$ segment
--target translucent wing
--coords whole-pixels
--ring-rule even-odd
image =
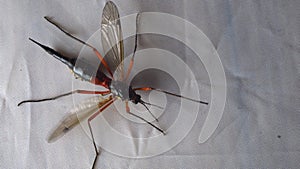
[[[118,80],[122,80],[124,76],[124,67],[123,63],[124,57],[124,49],[122,33],[120,20],[119,19],[119,14],[118,10],[116,6],[113,2],[109,1],[110,2],[107,2],[103,10],[101,26],[101,34],[103,50],[106,55],[104,57],[108,59],[108,63],[111,69],[116,71],[114,74],[114,78]]]
[[[77,105],[72,109],[68,115],[66,115],[53,131],[51,133],[48,138],[48,142],[53,142],[57,140],[57,139],[61,137],[73,128],[79,124],[79,122],[83,120],[91,115],[104,105],[111,100],[111,97],[107,98],[105,98],[101,96],[97,96],[88,99],[81,103]]]

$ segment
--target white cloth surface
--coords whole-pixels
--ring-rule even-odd
[[[227,83],[227,97],[223,116],[215,132],[205,143],[199,144],[197,140],[206,115],[199,115],[193,128],[179,144],[170,150],[158,156],[138,159],[117,156],[107,151],[103,150],[97,162],[97,168],[226,168],[300,168],[300,124],[299,87],[300,43],[299,1],[295,0],[283,1],[273,0],[251,1],[205,0],[183,1],[177,0],[167,1],[151,0],[114,0],[122,16],[140,12],[158,12],[169,13],[188,20],[204,32],[214,45],[219,55],[225,71]],[[0,168],[90,168],[94,157],[94,153],[91,141],[80,127],[76,127],[69,133],[54,143],[47,143],[46,138],[49,132],[73,105],[72,98],[68,97],[45,103],[16,106],[21,100],[32,98],[41,98],[66,92],[72,89],[73,76],[64,65],[58,62],[28,40],[31,37],[58,50],[77,57],[82,46],[66,36],[44,20],[42,16],[51,16],[65,28],[82,39],[87,40],[99,27],[102,10],[106,1],[81,1],[77,0],[55,1],[36,0],[32,1],[1,0],[0,55],[1,78],[0,87],[1,102],[0,107]],[[203,95],[210,98],[209,90]],[[173,47],[175,52],[179,48]],[[207,111],[207,107],[200,110]],[[144,45],[142,40],[139,45]]]

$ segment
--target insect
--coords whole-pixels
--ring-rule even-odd
[[[135,92],[138,91],[150,91],[154,90],[160,92],[177,97],[183,98],[195,102],[207,105],[209,103],[193,99],[149,86],[141,87],[132,87],[128,81],[128,78],[132,69],[137,48],[138,34],[137,35],[138,27],[139,14],[137,14],[136,21],[136,25],[135,44],[133,53],[131,57],[129,65],[126,72],[124,66],[124,47],[122,37],[122,32],[118,9],[114,3],[108,0],[103,10],[101,26],[101,34],[102,44],[104,51],[110,50],[105,57],[113,62],[114,73],[109,65],[95,47],[72,35],[53,22],[48,16],[44,18],[68,36],[88,47],[92,50],[101,62],[101,67],[95,72],[90,71],[91,66],[87,63],[77,64],[83,61],[79,59],[73,59],[62,54],[57,51],[30,38],[31,41],[43,49],[49,54],[66,65],[76,76],[83,80],[106,88],[106,90],[100,91],[76,90],[53,97],[50,98],[25,100],[19,103],[18,106],[25,103],[34,102],[40,102],[58,99],[59,98],[77,93],[82,94],[94,94],[98,95],[80,104],[63,119],[55,130],[53,131],[48,140],[50,142],[54,141],[64,135],[74,127],[77,126],[82,119],[87,119],[88,125],[92,140],[95,152],[95,157],[92,166],[93,169],[99,155],[99,149],[96,145],[91,125],[91,121],[113,103],[115,100],[120,99],[125,103],[126,112],[135,117],[149,124],[164,135],[166,134],[164,130],[150,122],[146,120],[142,117],[135,114],[130,111],[129,102],[143,105],[147,111],[157,122],[158,120],[151,112],[148,106],[154,106],[158,108],[162,108],[160,106],[149,103],[143,100],[140,95]],[[79,67],[74,65],[81,65]]]

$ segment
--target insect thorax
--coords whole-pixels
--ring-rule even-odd
[[[110,85],[110,88],[111,92],[113,95],[118,97],[122,99],[123,100],[128,100],[130,99],[129,94],[130,89],[131,87],[125,83],[121,81],[112,81]]]
[[[110,85],[110,88],[111,92],[113,95],[118,97],[123,100],[130,100],[134,102],[134,103],[139,101],[140,97],[140,96],[136,94],[132,88],[132,87],[125,83],[121,81],[112,81]]]

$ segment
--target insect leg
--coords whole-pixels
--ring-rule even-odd
[[[24,103],[33,102],[40,102],[52,100],[55,100],[62,97],[70,95],[77,93],[82,94],[94,94],[105,95],[110,93],[110,91],[96,91],[80,90],[75,90],[73,91],[59,95],[49,98],[42,99],[38,99],[26,100],[22,101],[17,105],[19,106]]]
[[[91,122],[92,120],[104,110],[112,104],[116,99],[117,98],[112,98],[111,101],[108,102],[105,106],[100,109],[90,117],[89,117],[88,121],[88,125],[91,135],[93,143],[94,148],[96,155],[93,162],[92,169],[94,169],[96,162],[100,153],[99,152],[95,142],[94,136],[92,131]]]
[[[66,31],[57,24],[52,21],[49,17],[45,16],[44,18],[49,22],[59,29],[61,31],[66,34],[66,35],[79,42],[89,47],[90,47],[100,60],[101,62],[104,66],[108,72],[111,76],[113,79],[113,75],[107,63],[103,58],[103,57],[96,48],[95,48],[91,45],[86,42],[85,42],[82,40],[72,35]]]
[[[132,58],[131,58],[128,70],[127,69],[127,73],[125,79],[126,80],[127,80],[130,74],[134,63],[134,59],[137,48],[137,45],[138,41],[137,43],[138,37],[138,23],[140,15],[140,13],[138,13],[136,17],[136,29],[135,40],[135,44]]]
[[[138,118],[147,123],[159,131],[164,135],[166,135],[164,131],[150,122],[143,118],[131,112],[130,111],[129,104],[128,106],[128,101],[124,102],[126,103],[126,112],[133,116],[137,117]]]
[[[139,88],[136,88],[133,90],[137,91],[135,90],[149,91],[154,90],[159,92],[163,92],[163,93],[177,97],[183,98],[191,101],[197,102],[199,103],[208,105],[208,102],[204,102],[204,101],[197,100],[183,96],[176,94],[166,91],[159,89],[158,89],[151,87],[143,87]]]

